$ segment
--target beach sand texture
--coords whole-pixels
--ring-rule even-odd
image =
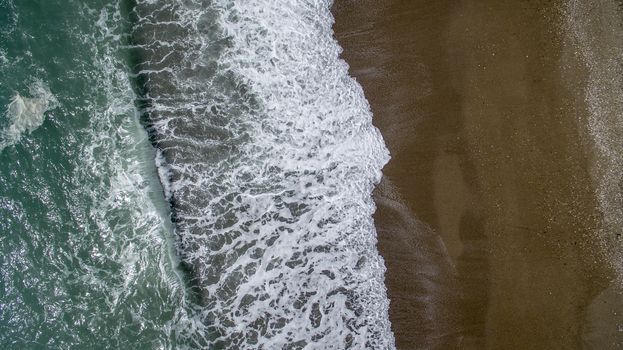
[[[337,0],[333,9],[336,20],[334,28],[352,75],[361,83],[392,156],[374,196],[378,207],[375,217],[379,240],[379,249],[387,266],[386,283],[391,301],[390,314],[398,349],[622,349],[623,309],[620,285],[616,280],[618,240],[603,240],[612,230],[604,232],[604,207],[599,198],[601,172],[595,170],[600,158],[591,139],[589,127],[591,108],[585,97],[593,75],[569,34],[569,4],[555,1],[401,1]],[[609,2],[605,0],[593,3],[596,8]]]

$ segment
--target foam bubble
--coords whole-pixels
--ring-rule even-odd
[[[16,144],[25,134],[29,134],[42,125],[45,119],[45,112],[55,108],[58,103],[55,97],[46,85],[41,82],[35,82],[30,87],[30,93],[33,97],[24,97],[17,93],[13,97],[7,107],[6,113],[11,123],[12,124],[2,131],[0,143],[0,151],[9,146]]]

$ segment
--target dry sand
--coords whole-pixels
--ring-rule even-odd
[[[336,0],[334,7],[336,36],[344,49],[343,57],[351,65],[351,73],[363,86],[379,127],[393,158],[384,170],[384,177],[375,194],[378,209],[375,217],[379,238],[379,249],[387,265],[386,283],[391,301],[390,316],[399,349],[623,349],[621,334],[623,308],[619,290],[613,287],[613,275],[595,237],[601,218],[590,173],[591,155],[581,123],[587,112],[583,97],[587,72],[570,50],[561,31],[563,19],[559,2],[479,0],[465,1]]]

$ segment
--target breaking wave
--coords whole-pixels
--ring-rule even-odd
[[[181,324],[177,331],[194,347],[263,349],[366,348],[394,348],[388,317],[388,301],[383,280],[384,264],[376,249],[376,233],[372,217],[375,207],[370,195],[389,156],[379,131],[373,126],[371,112],[360,85],[351,78],[332,31],[331,1],[193,1],[139,1],[129,6],[128,15],[133,22],[130,49],[143,120],[158,151],[159,174],[172,207],[179,254],[196,289],[198,304],[192,326]]]

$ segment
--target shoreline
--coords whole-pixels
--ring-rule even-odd
[[[456,3],[451,1],[373,2],[338,1],[334,3],[335,34],[344,50],[342,57],[349,63],[351,75],[362,85],[373,110],[375,125],[380,129],[393,156],[375,193],[378,248],[387,265],[386,284],[390,301],[390,315],[398,349],[432,348],[577,349],[585,347],[613,348],[618,340],[615,331],[595,337],[594,325],[621,322],[607,309],[595,310],[595,302],[612,307],[621,305],[621,298],[611,286],[614,276],[596,233],[601,215],[595,194],[597,186],[591,176],[592,151],[580,137],[583,131],[577,120],[584,120],[589,110],[583,96],[588,73],[578,58],[568,54],[568,43],[560,29],[563,25],[562,4],[502,3],[494,1]]]

